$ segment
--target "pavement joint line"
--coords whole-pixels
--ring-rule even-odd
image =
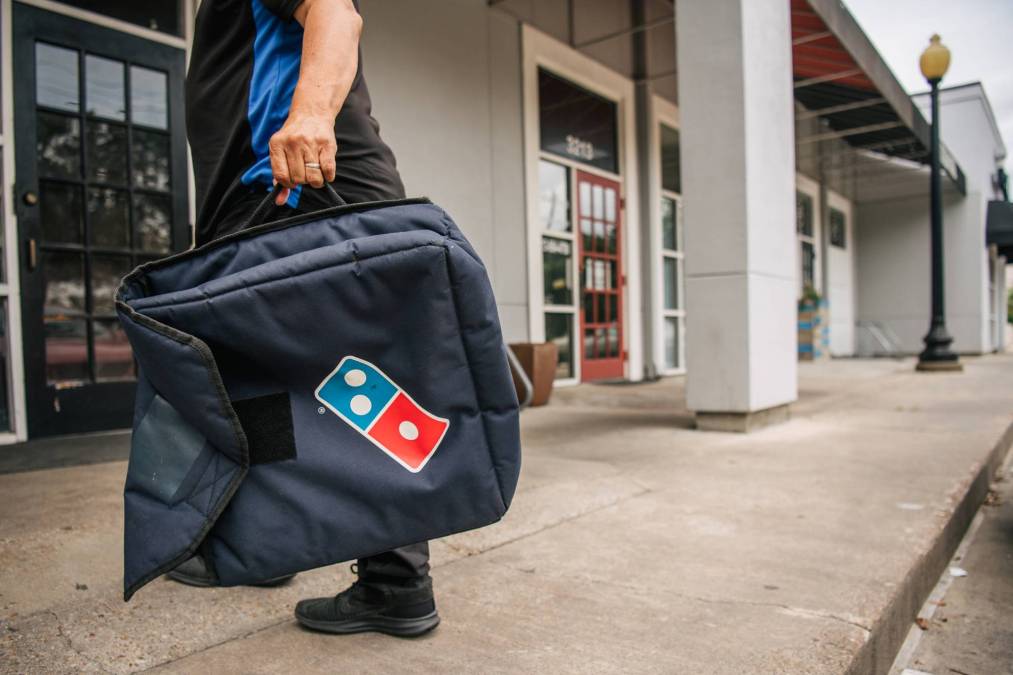
[[[469,559],[537,535],[604,510],[651,493],[651,489],[643,488],[638,492],[625,496],[583,512],[576,514],[545,526],[539,529],[510,538],[468,554],[462,557],[434,566],[440,569],[448,567],[463,560]]]
[[[138,673],[147,672],[184,660],[232,642],[249,639],[261,633],[285,624],[295,622],[294,616],[289,616],[285,618],[246,632],[240,635],[228,637],[219,641],[183,655],[152,664],[142,669],[134,671]]]
[[[971,524],[937,583],[915,618],[931,620],[939,608],[942,600],[953,583],[954,577],[948,573],[949,568],[956,562],[965,558],[984,519],[983,504],[978,510]],[[909,667],[925,632],[916,623],[912,623],[906,638],[890,670],[890,675],[901,675]],[[1013,452],[1007,452],[1003,466],[993,478],[1010,476],[1010,471],[1013,466]]]
[[[535,531],[509,539],[471,553],[467,553],[462,557],[432,566],[435,569],[444,569],[460,561],[476,557],[505,546],[555,528],[566,523],[571,522],[600,511],[653,492],[648,488],[644,488],[640,491],[549,525]],[[231,636],[213,644],[207,645],[195,651],[151,665],[136,672],[146,672],[178,662],[231,642],[248,639],[263,632],[294,621],[290,616],[237,636]],[[460,550],[452,546],[456,550]]]
[[[852,657],[850,665],[844,672],[848,675],[860,675],[877,672],[888,673],[906,639],[907,631],[903,632],[904,637],[896,640],[903,627],[907,627],[930,596],[939,578],[943,575],[984,502],[993,481],[1007,461],[1013,442],[1013,422],[1010,422],[993,446],[985,460],[976,464],[977,470],[966,482],[962,481],[959,488],[960,493],[947,511],[947,519],[926,549],[921,552],[875,623],[866,641]]]

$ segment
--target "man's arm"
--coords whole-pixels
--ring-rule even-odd
[[[353,83],[358,68],[358,47],[363,22],[350,0],[303,0],[292,15],[304,28],[300,73],[286,121],[281,129],[272,136],[269,142],[270,157],[274,179],[285,188],[291,188],[306,183],[318,188],[335,179],[335,155],[337,150],[334,132],[334,121]],[[288,197],[288,189],[279,192],[277,203],[282,205]],[[318,163],[320,168],[306,167],[306,163]]]

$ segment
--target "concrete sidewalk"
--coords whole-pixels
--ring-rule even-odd
[[[120,599],[122,462],[0,475],[0,672],[124,672],[156,668],[171,672],[497,672],[857,673],[884,672],[987,490],[989,476],[1013,437],[1013,357],[999,356],[968,360],[964,374],[914,374],[912,361],[837,361],[801,367],[801,397],[791,422],[749,435],[692,432],[678,378],[637,386],[587,386],[557,391],[552,406],[524,412],[525,466],[514,506],[501,524],[434,542],[434,575],[443,623],[432,635],[412,642],[373,634],[338,638],[302,631],[290,617],[297,598],[336,592],[352,578],[343,564],[301,575],[289,586],[277,589],[190,589],[159,579],[125,605]]]

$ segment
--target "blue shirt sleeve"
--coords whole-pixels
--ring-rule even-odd
[[[304,0],[260,0],[264,7],[283,21],[291,21],[296,10]]]

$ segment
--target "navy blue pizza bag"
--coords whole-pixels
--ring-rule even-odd
[[[448,214],[425,199],[344,206],[247,229],[178,255],[139,267],[124,279],[115,302],[139,366],[133,438],[125,492],[125,597],[200,550],[225,585],[243,584],[347,560],[489,524],[503,517],[513,495],[520,466],[518,408],[490,282],[481,261]]]

